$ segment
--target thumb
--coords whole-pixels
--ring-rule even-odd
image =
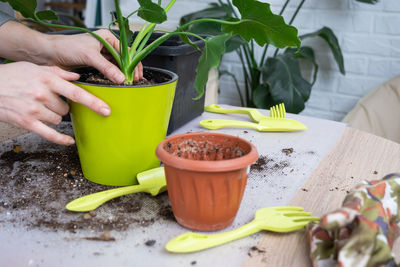
[[[117,66],[113,64],[101,55],[99,53],[98,55],[89,58],[91,58],[90,62],[88,62],[88,65],[93,67],[100,71],[104,76],[113,82],[120,84],[124,82],[125,81],[125,77],[124,75]]]

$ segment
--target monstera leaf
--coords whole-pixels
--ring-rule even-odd
[[[313,79],[311,83],[311,85],[314,85],[316,81],[319,67],[317,63],[316,63],[314,51],[311,47],[303,46],[298,50],[294,48],[289,48],[285,49],[285,54],[291,54],[291,55],[301,59],[305,60],[309,62],[313,65],[314,68]]]
[[[180,21],[180,25],[183,25],[191,21],[198,19],[206,18],[221,19],[225,19],[232,16],[232,13],[230,7],[226,4],[220,3],[222,4],[212,3],[211,2],[210,7],[209,7],[202,10],[185,15],[181,17]]]
[[[336,61],[340,71],[343,74],[345,74],[344,62],[343,55],[336,36],[331,29],[327,27],[324,27],[319,30],[315,32],[307,34],[300,36],[301,39],[305,39],[311,37],[319,37],[326,41],[330,48]]]
[[[270,97],[274,104],[285,103],[286,111],[293,113],[298,113],[304,109],[305,103],[309,98],[312,85],[302,77],[299,64],[298,58],[292,54],[285,53],[276,56],[275,58],[268,58],[268,59],[262,69],[262,78],[263,82],[268,84],[269,86]]]
[[[278,15],[273,14],[268,3],[264,3],[254,0],[233,0],[233,4],[237,7],[241,15],[241,23],[236,25],[223,25],[222,30],[233,35],[240,35],[244,40],[249,41],[253,39],[257,42],[258,45],[263,46],[266,44],[271,44],[279,48],[283,48],[289,46],[295,46],[300,47],[301,42],[297,35],[298,33],[296,28],[285,23],[283,17]],[[229,21],[237,22],[240,20],[232,17]]]
[[[198,93],[198,97],[195,99],[199,99],[204,93],[204,88],[208,80],[208,76],[210,69],[214,68],[218,68],[220,64],[222,55],[225,53],[225,49],[226,41],[231,38],[231,34],[224,34],[211,38],[207,38],[205,42],[205,46],[202,53],[201,57],[200,57],[198,66],[196,70],[197,73],[196,78],[194,85]]]
[[[273,106],[281,103],[275,103],[271,97],[270,88],[268,84],[266,83],[262,83],[264,84],[259,84],[253,92],[253,103],[256,107],[265,109],[269,109]]]
[[[149,22],[154,23],[160,24],[167,20],[167,16],[165,10],[159,5],[155,3],[154,3],[150,0],[138,0],[139,3],[141,7],[139,8],[138,15],[141,18]]]
[[[0,0],[2,2],[9,3],[13,9],[19,12],[26,18],[36,19],[35,18],[35,12],[39,18],[43,20],[58,20],[58,16],[52,11],[51,10],[41,11],[36,13],[37,1],[35,0]]]

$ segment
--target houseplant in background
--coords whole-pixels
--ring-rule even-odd
[[[152,51],[171,37],[177,35],[184,41],[196,49],[201,49],[187,37],[192,36],[204,42],[204,47],[198,64],[195,85],[199,99],[203,94],[208,77],[209,69],[219,67],[222,54],[226,52],[226,42],[234,36],[240,36],[242,40],[254,42],[261,46],[268,44],[281,48],[289,46],[300,47],[300,40],[295,27],[286,24],[281,16],[272,13],[268,4],[255,0],[234,0],[233,3],[239,11],[242,17],[221,19],[205,18],[189,22],[170,32],[166,32],[146,46],[146,44],[157,25],[167,20],[167,11],[171,9],[177,0],[171,0],[163,8],[160,0],[156,4],[150,0],[138,0],[140,7],[124,18],[120,9],[119,1],[115,0],[116,11],[115,21],[119,27],[120,53],[97,34],[85,28],[61,25],[56,25],[68,29],[80,30],[90,34],[99,40],[109,52],[126,77],[124,85],[109,86],[78,82],[78,85],[107,102],[113,111],[109,118],[103,118],[84,107],[75,103],[71,103],[71,111],[75,135],[83,172],[86,178],[97,183],[113,185],[127,185],[135,183],[136,173],[158,166],[159,162],[154,153],[156,146],[165,138],[176,80],[176,75],[160,70],[145,70],[148,80],[157,74],[161,77],[159,84],[139,86],[133,84],[135,67]],[[0,0],[8,3],[25,17],[30,18],[46,26],[56,26],[47,20],[57,20],[57,15],[52,10],[36,11],[36,0]],[[205,38],[195,33],[185,31],[189,26],[208,21],[222,25],[220,34]],[[129,47],[133,34],[129,28],[128,18],[135,14],[146,21]],[[82,72],[80,76],[87,76]]]
[[[280,48],[276,48],[272,56],[267,58],[267,52],[270,47],[268,43],[261,47],[263,48],[260,58],[256,56],[256,45],[253,41],[247,42],[243,40],[238,36],[233,36],[227,43],[227,48],[226,53],[232,52],[236,52],[242,65],[242,70],[244,78],[244,97],[239,83],[234,74],[226,70],[220,69],[220,75],[227,75],[233,78],[242,106],[262,108],[267,109],[279,103],[284,103],[288,112],[297,113],[302,112],[309,97],[313,86],[317,78],[318,66],[314,51],[311,47],[306,46],[302,46],[300,50],[290,48],[286,48],[283,53],[279,53]],[[210,4],[210,7],[186,15],[181,18],[180,23],[182,25],[186,24],[190,21],[199,19],[205,17],[209,17],[219,19],[225,19],[238,16],[234,6],[230,0],[220,0]],[[314,37],[319,37],[326,41],[331,50],[335,60],[341,73],[345,74],[344,62],[342,53],[337,38],[332,30],[328,27],[324,27],[319,30],[300,36],[302,40]],[[220,26],[211,22],[203,22],[205,23],[192,25],[189,30],[195,33],[207,33],[211,35],[220,34],[221,30]],[[310,81],[304,79],[300,67],[300,59],[312,64],[313,73]],[[298,5],[288,24],[291,25],[300,11],[306,0],[301,0]],[[291,0],[286,0],[283,5],[279,14],[282,16]],[[356,0],[358,1],[372,4],[378,2],[375,0]]]

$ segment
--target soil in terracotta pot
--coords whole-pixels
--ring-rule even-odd
[[[220,138],[210,137],[207,140],[201,137],[195,137],[191,139],[177,139],[166,143],[164,147],[165,150],[172,155],[186,159],[197,160],[204,160],[209,161],[226,160],[233,159],[241,157],[245,155],[249,152],[249,148],[234,139],[226,138],[222,141]]]
[[[101,73],[97,70],[93,68],[85,67],[87,68],[82,68],[76,71],[76,72],[80,74],[80,78],[78,81],[92,84],[107,85],[120,85],[113,82],[108,79]],[[146,69],[144,69],[143,73],[144,79],[134,83],[133,85],[153,85],[162,83],[166,82],[170,80],[169,76],[162,73]]]

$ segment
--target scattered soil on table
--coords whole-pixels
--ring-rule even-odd
[[[294,149],[292,148],[285,148],[281,150],[282,152],[286,154],[286,156],[288,156],[294,152]]]
[[[157,240],[149,240],[145,242],[145,245],[150,247],[155,245],[156,241]]]
[[[274,160],[268,158],[267,156],[261,155],[255,163],[251,165],[250,169],[253,173],[253,171],[257,171],[259,172],[265,169],[267,165],[268,161],[269,162]]]
[[[266,251],[257,247],[258,246],[255,246],[251,247],[248,253],[248,256],[252,257],[254,254],[265,253]]]
[[[285,168],[290,166],[289,162],[285,160],[277,162],[273,159],[268,156],[264,155],[260,155],[258,159],[250,168],[250,172],[256,173],[267,172],[271,172],[284,169]]]
[[[116,85],[121,86],[113,82],[108,79],[101,73],[97,70],[93,68],[83,68],[76,71],[81,75],[79,81],[87,83],[103,85]],[[166,82],[172,79],[168,76],[162,73],[152,71],[145,69],[143,72],[144,79],[139,80],[138,82],[134,82],[133,86],[140,85],[153,85]]]
[[[64,206],[70,201],[79,197],[100,191],[110,189],[114,187],[95,184],[84,178],[81,169],[76,147],[72,146],[66,147],[44,142],[36,152],[25,152],[23,147],[19,148],[20,143],[13,146],[15,147],[6,151],[0,149],[0,223],[11,223],[15,225],[23,225],[29,228],[36,228],[47,229],[51,231],[68,231],[74,233],[79,230],[92,230],[100,232],[105,232],[113,230],[122,231],[132,227],[146,227],[159,220],[175,221],[166,192],[153,198],[150,194],[141,193],[125,196],[109,201],[94,211],[87,213],[78,213],[67,211]]]

